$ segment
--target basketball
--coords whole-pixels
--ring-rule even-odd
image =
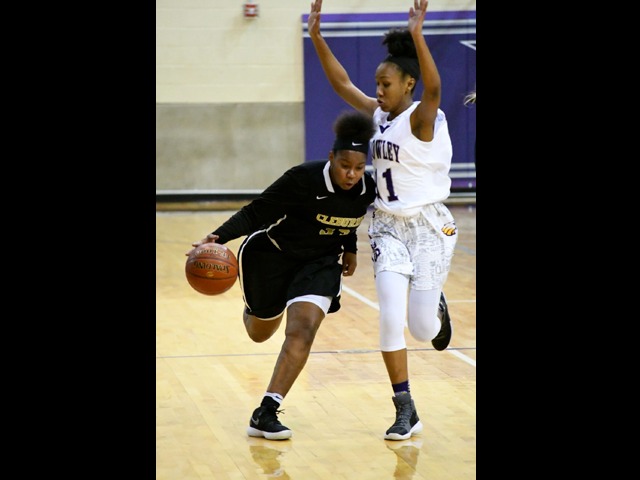
[[[214,243],[206,243],[195,248],[192,253],[188,256],[185,267],[185,272],[187,280],[191,287],[201,294],[208,295],[217,295],[225,292],[231,288],[236,281],[238,274],[238,262],[233,252],[225,246]]]

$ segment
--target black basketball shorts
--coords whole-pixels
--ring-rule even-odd
[[[296,259],[279,250],[271,241],[265,231],[258,231],[246,237],[238,250],[239,279],[243,297],[248,313],[264,319],[273,318],[284,311],[289,300],[304,295],[316,295],[333,297],[328,313],[333,313],[339,310],[342,281],[342,268],[339,262],[339,255],[332,255],[306,260]]]

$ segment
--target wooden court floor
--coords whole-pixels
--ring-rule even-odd
[[[187,284],[184,274],[185,254],[192,244],[227,219],[235,211],[156,211],[156,480],[251,480],[255,479],[306,480],[475,480],[476,474],[476,204],[449,204],[460,232],[446,289],[454,330],[450,348],[440,353],[429,344],[420,344],[407,335],[411,389],[424,429],[421,435],[402,442],[384,441],[383,434],[395,419],[391,388],[378,347],[378,313],[367,234],[370,212],[359,230],[359,266],[354,276],[344,279],[341,311],[327,316],[320,328],[308,362],[283,404],[280,420],[295,432],[290,440],[274,441],[247,437],[246,430],[251,412],[258,406],[270,378],[283,338],[284,322],[272,339],[257,345],[247,337],[241,318],[243,306],[238,284],[222,295],[211,297],[199,294]],[[228,244],[236,253],[242,238]]]

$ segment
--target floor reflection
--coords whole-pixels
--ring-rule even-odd
[[[423,443],[422,439],[415,437],[410,438],[410,439],[398,441],[385,441],[387,447],[395,453],[397,458],[396,467],[393,476],[394,479],[399,480],[411,480],[415,473],[419,455]]]
[[[261,468],[267,479],[291,480],[282,466],[280,461],[282,456],[291,449],[291,443],[289,440],[277,441],[272,441],[254,437],[249,437],[248,440],[250,453],[254,462]]]

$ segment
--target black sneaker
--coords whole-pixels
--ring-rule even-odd
[[[438,334],[431,341],[434,348],[439,351],[445,350],[449,344],[452,336],[452,330],[453,330],[446,300],[443,292],[441,292],[438,315],[441,322],[441,328]]]
[[[292,431],[287,427],[281,424],[276,415],[283,410],[277,410],[278,403],[274,401],[275,405],[269,404],[263,404],[253,411],[250,421],[250,425],[247,430],[248,435],[254,437],[263,437],[270,440],[283,440],[292,437]]]
[[[396,410],[396,418],[395,422],[386,432],[384,438],[388,440],[404,440],[409,438],[413,435],[422,432],[423,426],[417,414],[413,400],[408,393],[392,397]]]

